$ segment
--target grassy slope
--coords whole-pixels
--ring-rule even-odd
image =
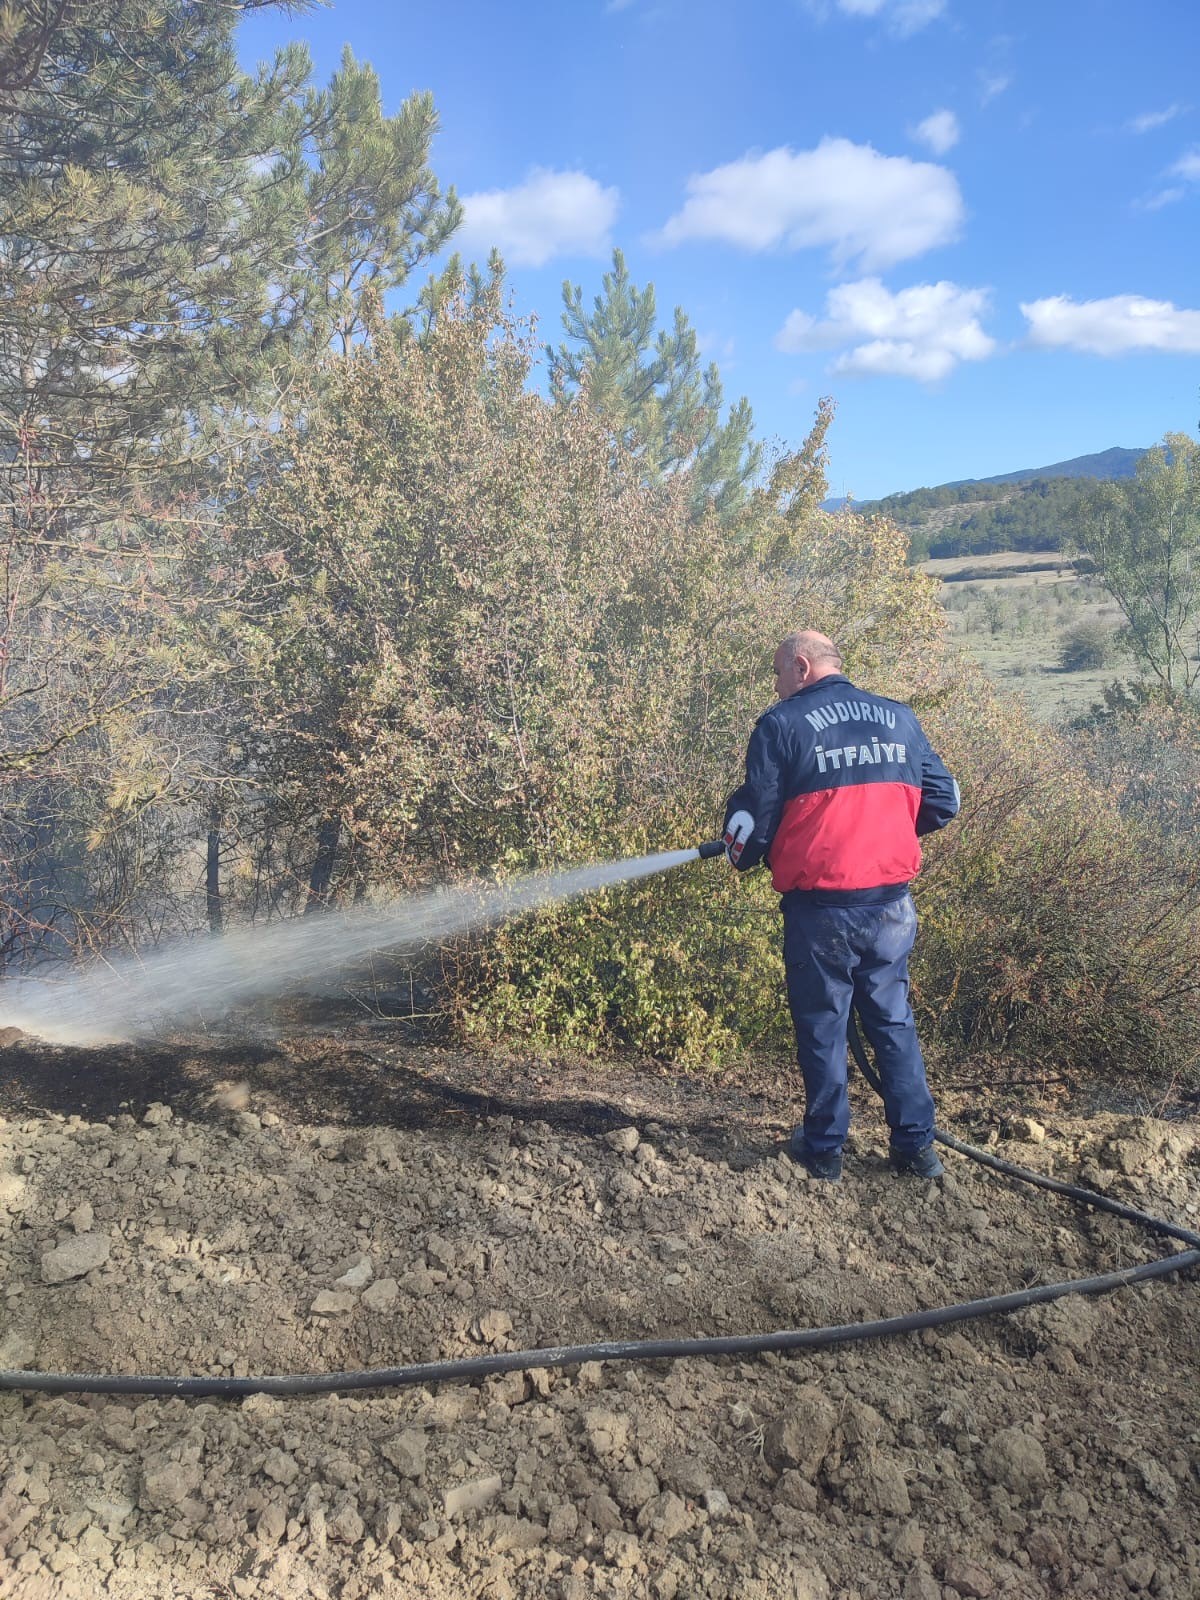
[[[1009,552],[926,561],[921,569],[943,579],[941,596],[957,638],[998,685],[1027,697],[1036,715],[1052,722],[1075,716],[1100,699],[1104,687],[1115,680],[1136,676],[1132,662],[1118,655],[1107,668],[1065,672],[1059,664],[1062,639],[1077,623],[1098,619],[1115,630],[1120,620],[1118,610],[1100,586],[1078,575],[1067,558],[1054,551],[1039,553]]]

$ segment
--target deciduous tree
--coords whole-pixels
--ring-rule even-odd
[[[1124,613],[1129,643],[1141,665],[1171,697],[1193,693],[1200,676],[1200,444],[1184,433],[1168,433],[1163,445],[1143,455],[1132,481],[1100,484],[1084,501],[1073,528],[1077,544],[1094,560],[1097,575]]]

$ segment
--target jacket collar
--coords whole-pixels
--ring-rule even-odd
[[[806,685],[788,697],[788,701],[798,698],[805,694],[836,685],[849,684],[850,680],[843,673],[835,673],[826,675],[812,683]]]

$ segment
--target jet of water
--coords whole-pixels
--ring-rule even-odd
[[[144,958],[126,957],[60,978],[8,980],[0,988],[0,1026],[13,1026],[54,1043],[91,1044],[132,1039],[176,1023],[212,1018],[237,1003],[275,994],[326,974],[380,950],[417,947],[483,927],[602,888],[657,874],[698,858],[699,850],[692,848],[616,862],[536,874],[506,884],[439,890],[377,906],[308,916],[281,923],[235,930],[218,939],[180,939]]]

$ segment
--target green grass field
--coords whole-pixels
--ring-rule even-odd
[[[1034,553],[1010,552],[929,560],[920,569],[942,580],[941,598],[957,638],[996,684],[1026,697],[1034,713],[1045,721],[1061,721],[1077,716],[1099,701],[1106,685],[1138,676],[1134,662],[1120,649],[1116,637],[1121,621],[1119,610],[1098,582],[1078,572],[1068,557],[1053,551]],[[1101,663],[1071,670],[1063,666],[1063,654],[1076,629],[1089,625],[1098,627]]]

